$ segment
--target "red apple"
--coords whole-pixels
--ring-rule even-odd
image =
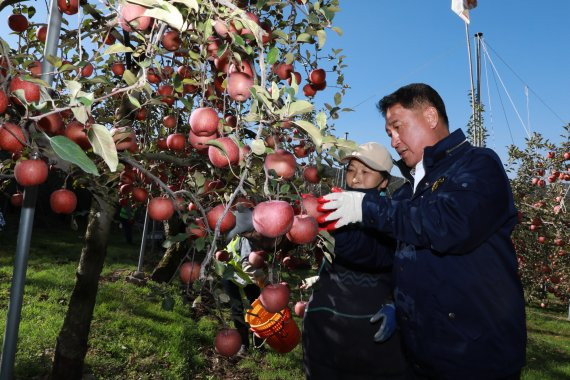
[[[563,246],[565,245],[565,241],[564,240],[560,238],[556,238],[555,240],[554,238],[554,244],[557,246]]]
[[[143,16],[147,8],[133,3],[124,2],[119,8],[119,23],[122,28],[130,33],[132,27],[133,28],[140,31],[145,30],[149,27],[151,22],[151,18],[147,16]]]
[[[228,251],[224,250],[220,250],[216,252],[215,255],[216,260],[220,261],[221,262],[226,262],[230,260],[230,255]]]
[[[250,62],[246,60],[242,60],[239,64],[233,63],[227,67],[227,73],[228,75],[236,72],[240,72],[245,74],[253,78],[254,76],[254,71]]]
[[[218,127],[219,119],[218,114],[213,108],[207,107],[201,107],[192,111],[189,122],[190,122],[190,126],[193,133],[198,136],[210,136],[218,132]]]
[[[250,263],[253,268],[261,268],[265,266],[266,264],[266,259],[267,255],[265,251],[251,251],[248,257],[249,264]]]
[[[326,214],[317,210],[319,203],[317,199],[314,195],[310,194],[303,194],[301,195],[302,199],[302,204],[307,214],[313,216],[316,220],[320,216]]]
[[[58,0],[57,2],[59,10],[64,13],[68,15],[74,15],[78,12],[78,8],[79,4],[78,0]]]
[[[15,178],[18,184],[22,186],[33,186],[41,184],[45,182],[48,176],[48,166],[43,160],[39,159],[30,159],[28,160],[18,161],[14,168],[14,172]]]
[[[111,67],[111,71],[112,71],[114,75],[118,76],[122,76],[123,75],[125,71],[125,65],[119,62],[114,62]]]
[[[294,69],[292,64],[276,64],[278,65],[274,66],[274,71],[281,80],[285,80],[289,78],[294,70]]]
[[[286,308],[289,301],[290,291],[288,287],[285,284],[281,283],[279,284],[270,284],[264,287],[259,297],[260,302],[264,309],[271,313],[277,313]]]
[[[28,27],[29,25],[27,18],[21,14],[13,14],[8,17],[8,27],[14,31],[18,33],[24,32]]]
[[[228,33],[228,27],[226,23],[222,20],[220,19],[216,19],[213,24],[214,29],[215,31],[219,36],[223,38],[227,37]]]
[[[80,72],[82,77],[87,78],[85,77],[90,77],[93,73],[94,69],[93,65],[91,63],[87,63],[86,65],[81,68]]]
[[[0,88],[0,115],[4,113],[5,113],[6,110],[8,106],[9,102],[8,98],[5,92]]]
[[[265,160],[264,166],[268,171],[273,169],[279,177],[286,179],[290,179],[294,176],[296,167],[296,161],[294,156],[290,153],[282,149],[278,149],[275,153],[268,154]]]
[[[322,85],[326,80],[326,72],[322,69],[315,69],[314,71],[313,69],[309,75],[309,78],[310,82],[316,85]]]
[[[47,26],[45,25],[43,25],[39,27],[36,32],[36,38],[40,41],[44,43],[45,43],[47,35]]]
[[[201,238],[207,236],[207,232],[205,224],[203,220],[203,218],[196,218],[194,221],[195,227],[189,226],[186,231],[190,239],[191,238]]]
[[[211,162],[215,167],[222,168],[232,165],[238,164],[240,155],[239,149],[236,143],[231,138],[227,137],[222,137],[215,140],[224,146],[225,153],[216,146],[209,146],[208,152],[208,156]]]
[[[305,96],[309,97],[313,97],[317,93],[317,89],[311,84],[306,84],[303,88],[303,92]]]
[[[294,309],[294,311],[297,316],[302,317],[304,316],[307,304],[307,302],[305,301],[299,301],[295,304]]]
[[[187,284],[191,283],[198,279],[200,275],[201,265],[197,262],[185,262],[180,266],[179,273],[182,283]]]
[[[136,145],[136,135],[131,127],[120,127],[118,128],[112,128],[110,131],[111,134],[115,143],[116,148],[118,151],[122,151],[128,149],[130,150],[132,144],[135,143]]]
[[[87,135],[85,126],[77,120],[74,120],[69,123],[65,129],[64,134],[65,136],[79,145],[82,149],[86,150],[91,148],[91,144],[89,140]]]
[[[71,214],[75,209],[77,205],[77,198],[75,194],[71,191],[66,189],[60,189],[53,192],[50,196],[50,206],[53,212],[60,214]]]
[[[547,240],[547,238],[543,236],[539,236],[537,240],[539,244],[545,244]]]
[[[236,355],[239,351],[242,345],[242,341],[240,333],[235,329],[224,328],[218,332],[215,338],[214,345],[216,350],[219,354],[223,356],[230,357]]]
[[[223,204],[219,204],[210,210],[207,214],[207,221],[210,229],[214,230],[218,221],[221,217],[224,211],[225,207]],[[234,214],[230,211],[228,211],[222,220],[220,227],[220,233],[225,233],[229,231],[234,227],[236,223],[236,219]]]
[[[318,224],[316,220],[313,216],[307,215],[298,215],[294,217],[294,221],[291,228],[287,234],[287,238],[294,243],[299,244],[306,244],[312,242],[315,238],[319,232],[318,228],[319,228]]]
[[[25,99],[28,103],[32,103],[36,102],[40,100],[40,89],[37,84],[20,79],[18,76],[14,76],[10,84],[10,93],[19,90],[23,90]]]
[[[174,204],[172,199],[163,197],[156,197],[151,199],[148,205],[148,214],[151,219],[159,221],[162,221],[170,219],[174,213]]]
[[[235,72],[230,74],[228,79],[227,90],[230,97],[234,100],[239,102],[243,102],[250,98],[251,94],[250,90],[253,86],[254,82],[252,77],[244,73],[239,72]]]
[[[555,152],[550,151],[550,152],[547,153],[547,158],[552,159],[555,157]]]
[[[27,140],[22,129],[18,125],[8,122],[6,122],[0,126],[0,149],[2,149],[12,153],[17,153],[21,151],[24,147]]]
[[[132,191],[133,199],[137,202],[142,203],[146,202],[146,201],[148,197],[148,192],[145,188],[136,187],[132,189]]]
[[[44,131],[49,135],[61,135],[65,133],[63,119],[60,113],[54,113],[41,118],[37,123],[37,126]]]
[[[177,120],[176,116],[172,115],[168,115],[163,118],[163,123],[164,127],[169,129],[173,129],[175,128],[177,124]]]
[[[169,51],[175,51],[179,49],[182,43],[179,32],[176,30],[169,30],[164,33],[161,40],[161,43],[164,48]]]
[[[217,132],[212,135],[199,136],[190,131],[189,134],[189,141],[190,145],[200,153],[205,154],[209,152],[209,147],[211,146],[204,144],[210,140],[216,140],[217,138]]]
[[[175,133],[168,136],[166,141],[168,149],[176,151],[183,151],[185,147],[185,135],[181,133]]]
[[[570,152],[565,152],[563,156],[564,158],[564,160],[570,160]]]
[[[304,178],[310,183],[316,184],[320,182],[321,179],[318,174],[317,167],[312,165],[310,165],[305,167],[304,172]]]
[[[301,79],[301,74],[297,72],[292,72],[290,77],[288,78],[287,79],[288,84],[291,85],[292,83],[292,78],[295,77],[295,79],[298,86],[301,82],[302,78]]]
[[[284,235],[290,230],[293,224],[294,216],[293,209],[290,204],[284,201],[273,200],[259,203],[254,209],[252,219],[255,230],[265,237],[273,238]]]
[[[147,73],[147,80],[151,83],[155,84],[159,84],[161,81],[162,80],[159,74],[156,69],[152,68],[148,68]]]

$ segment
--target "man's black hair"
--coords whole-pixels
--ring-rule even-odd
[[[413,83],[400,88],[391,94],[384,97],[378,102],[377,107],[385,118],[388,108],[400,103],[405,109],[411,109],[419,105],[428,104],[436,108],[439,116],[448,128],[449,124],[444,102],[439,94],[429,85],[422,83]]]

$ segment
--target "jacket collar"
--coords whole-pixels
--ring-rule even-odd
[[[427,147],[424,149],[423,162],[424,166],[427,170],[448,155],[453,153],[453,151],[463,145],[468,143],[462,130],[458,129],[432,146]],[[407,167],[402,159],[396,161],[396,165],[400,170],[403,176],[411,182],[413,182],[413,177],[410,172],[412,168]]]

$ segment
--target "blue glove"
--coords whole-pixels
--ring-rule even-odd
[[[393,334],[396,328],[395,304],[391,303],[383,305],[380,309],[370,320],[371,323],[375,323],[381,321],[380,327],[374,336],[374,341],[380,343],[384,342],[390,338]]]

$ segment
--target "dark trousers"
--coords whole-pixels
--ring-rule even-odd
[[[225,292],[230,297],[231,317],[234,325],[240,334],[242,339],[242,344],[249,348],[249,325],[245,322],[244,315],[245,311],[241,293],[240,291],[240,287],[230,280],[224,279],[222,281]],[[253,301],[259,297],[260,293],[260,288],[254,284],[249,284],[242,288],[250,305]],[[263,341],[254,336],[254,346],[260,346]]]
[[[122,227],[126,242],[129,244],[133,244],[132,225],[131,221],[127,219],[121,218],[120,217],[120,222]]]

